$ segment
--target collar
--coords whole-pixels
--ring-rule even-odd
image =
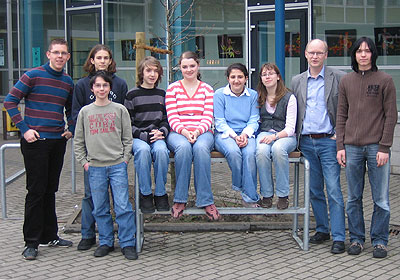
[[[320,72],[317,76],[317,79],[320,75],[324,80],[325,68],[325,67],[324,64]],[[312,78],[311,74],[310,73],[310,69],[308,69],[307,72],[307,78]]]
[[[231,91],[229,83],[224,89],[223,92],[225,95],[229,95],[231,96],[238,97],[236,94]],[[239,97],[242,96],[243,95],[250,96],[250,94],[247,88],[248,87],[245,87],[243,92],[242,93]]]
[[[48,62],[42,66],[45,68],[46,72],[47,71],[53,75],[58,76],[62,76],[64,74],[64,70],[60,71],[57,71],[50,67],[50,62]]]
[[[359,70],[358,73],[363,76],[365,75],[373,72],[371,67],[370,69],[366,70]]]

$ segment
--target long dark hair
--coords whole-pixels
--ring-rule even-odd
[[[378,71],[378,68],[376,64],[376,61],[378,57],[378,54],[376,46],[372,39],[371,39],[367,37],[361,37],[354,43],[351,52],[351,65],[353,70],[358,73],[359,71],[359,67],[358,63],[356,59],[356,53],[357,51],[360,47],[363,42],[365,42],[368,46],[368,47],[371,52],[371,70],[374,71]]]
[[[200,61],[198,56],[195,52],[189,51],[185,51],[187,52],[182,53],[179,59],[178,64],[181,65],[182,60],[185,59],[191,59],[195,60],[195,62],[199,65],[200,65]],[[201,80],[201,76],[200,72],[198,72],[197,77],[198,80]]]
[[[109,66],[108,67],[107,72],[111,73],[112,74],[116,72],[116,64],[113,58],[112,52],[110,48],[108,46],[101,44],[96,44],[91,50],[83,67],[83,68],[87,73],[94,74],[96,71],[95,66],[91,63],[91,59],[94,59],[97,52],[102,50],[107,51],[111,60],[111,62]]]
[[[277,82],[277,86],[274,100],[272,106],[275,106],[284,95],[289,91],[286,87],[284,83],[278,67],[273,63],[266,63],[262,65],[262,66],[259,73],[259,81],[257,86],[258,98],[259,107],[262,107],[266,102],[267,97],[268,93],[266,88],[262,81],[262,77],[261,75],[264,70],[270,70],[275,72],[279,78]]]

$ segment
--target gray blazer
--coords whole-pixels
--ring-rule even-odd
[[[338,87],[340,80],[346,73],[340,70],[325,66],[325,70],[324,75],[325,83],[324,88],[325,94],[325,100],[327,109],[331,124],[335,129],[336,125],[336,117],[338,98]],[[291,84],[291,88],[297,100],[297,117],[296,132],[298,136],[300,136],[302,129],[306,108],[307,88],[307,84],[308,70],[304,72],[297,75],[292,79]]]

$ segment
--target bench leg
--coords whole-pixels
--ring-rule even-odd
[[[303,240],[303,250],[308,251],[309,247],[309,230],[310,210],[310,165],[307,159],[304,158],[304,203],[306,210],[304,216]]]
[[[139,191],[138,176],[135,169],[134,174],[135,195],[135,208],[136,228],[136,252],[139,253],[142,251],[142,247],[144,242],[144,230],[143,215],[140,210],[139,205]]]

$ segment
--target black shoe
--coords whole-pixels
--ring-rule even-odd
[[[85,239],[81,239],[81,240],[78,245],[77,248],[77,250],[89,250],[92,246],[96,244],[96,237],[92,237],[94,238]]]
[[[333,241],[333,243],[331,249],[331,253],[334,254],[340,254],[345,252],[345,245],[343,241]]]
[[[106,245],[102,245],[100,246],[95,250],[94,255],[96,257],[103,257],[105,256],[110,252],[114,251],[114,246],[110,247]]]
[[[349,255],[359,255],[363,249],[363,245],[357,242],[353,242],[350,246],[347,251]]]
[[[325,241],[330,240],[330,234],[328,233],[316,232],[316,234],[310,238],[309,242],[313,244],[321,244]]]
[[[47,247],[71,247],[73,244],[73,242],[59,238],[51,241],[47,243],[43,243],[38,246]]]
[[[121,250],[126,259],[131,260],[137,260],[138,258],[138,256],[136,252],[136,248],[132,246],[129,246],[122,248],[122,250]]]
[[[30,247],[26,247],[22,254],[24,258],[24,259],[29,260],[35,260],[38,254],[38,249],[36,248]]]
[[[373,255],[374,258],[385,258],[387,255],[387,250],[386,246],[382,244],[379,244],[374,246]]]
[[[147,195],[142,195],[140,192],[139,201],[139,205],[142,212],[143,213],[153,213],[155,210],[155,208],[153,204],[153,194]]]
[[[168,195],[166,194],[162,196],[154,196],[154,200],[155,206],[158,212],[159,211],[168,211],[170,210],[170,206],[168,200]]]

